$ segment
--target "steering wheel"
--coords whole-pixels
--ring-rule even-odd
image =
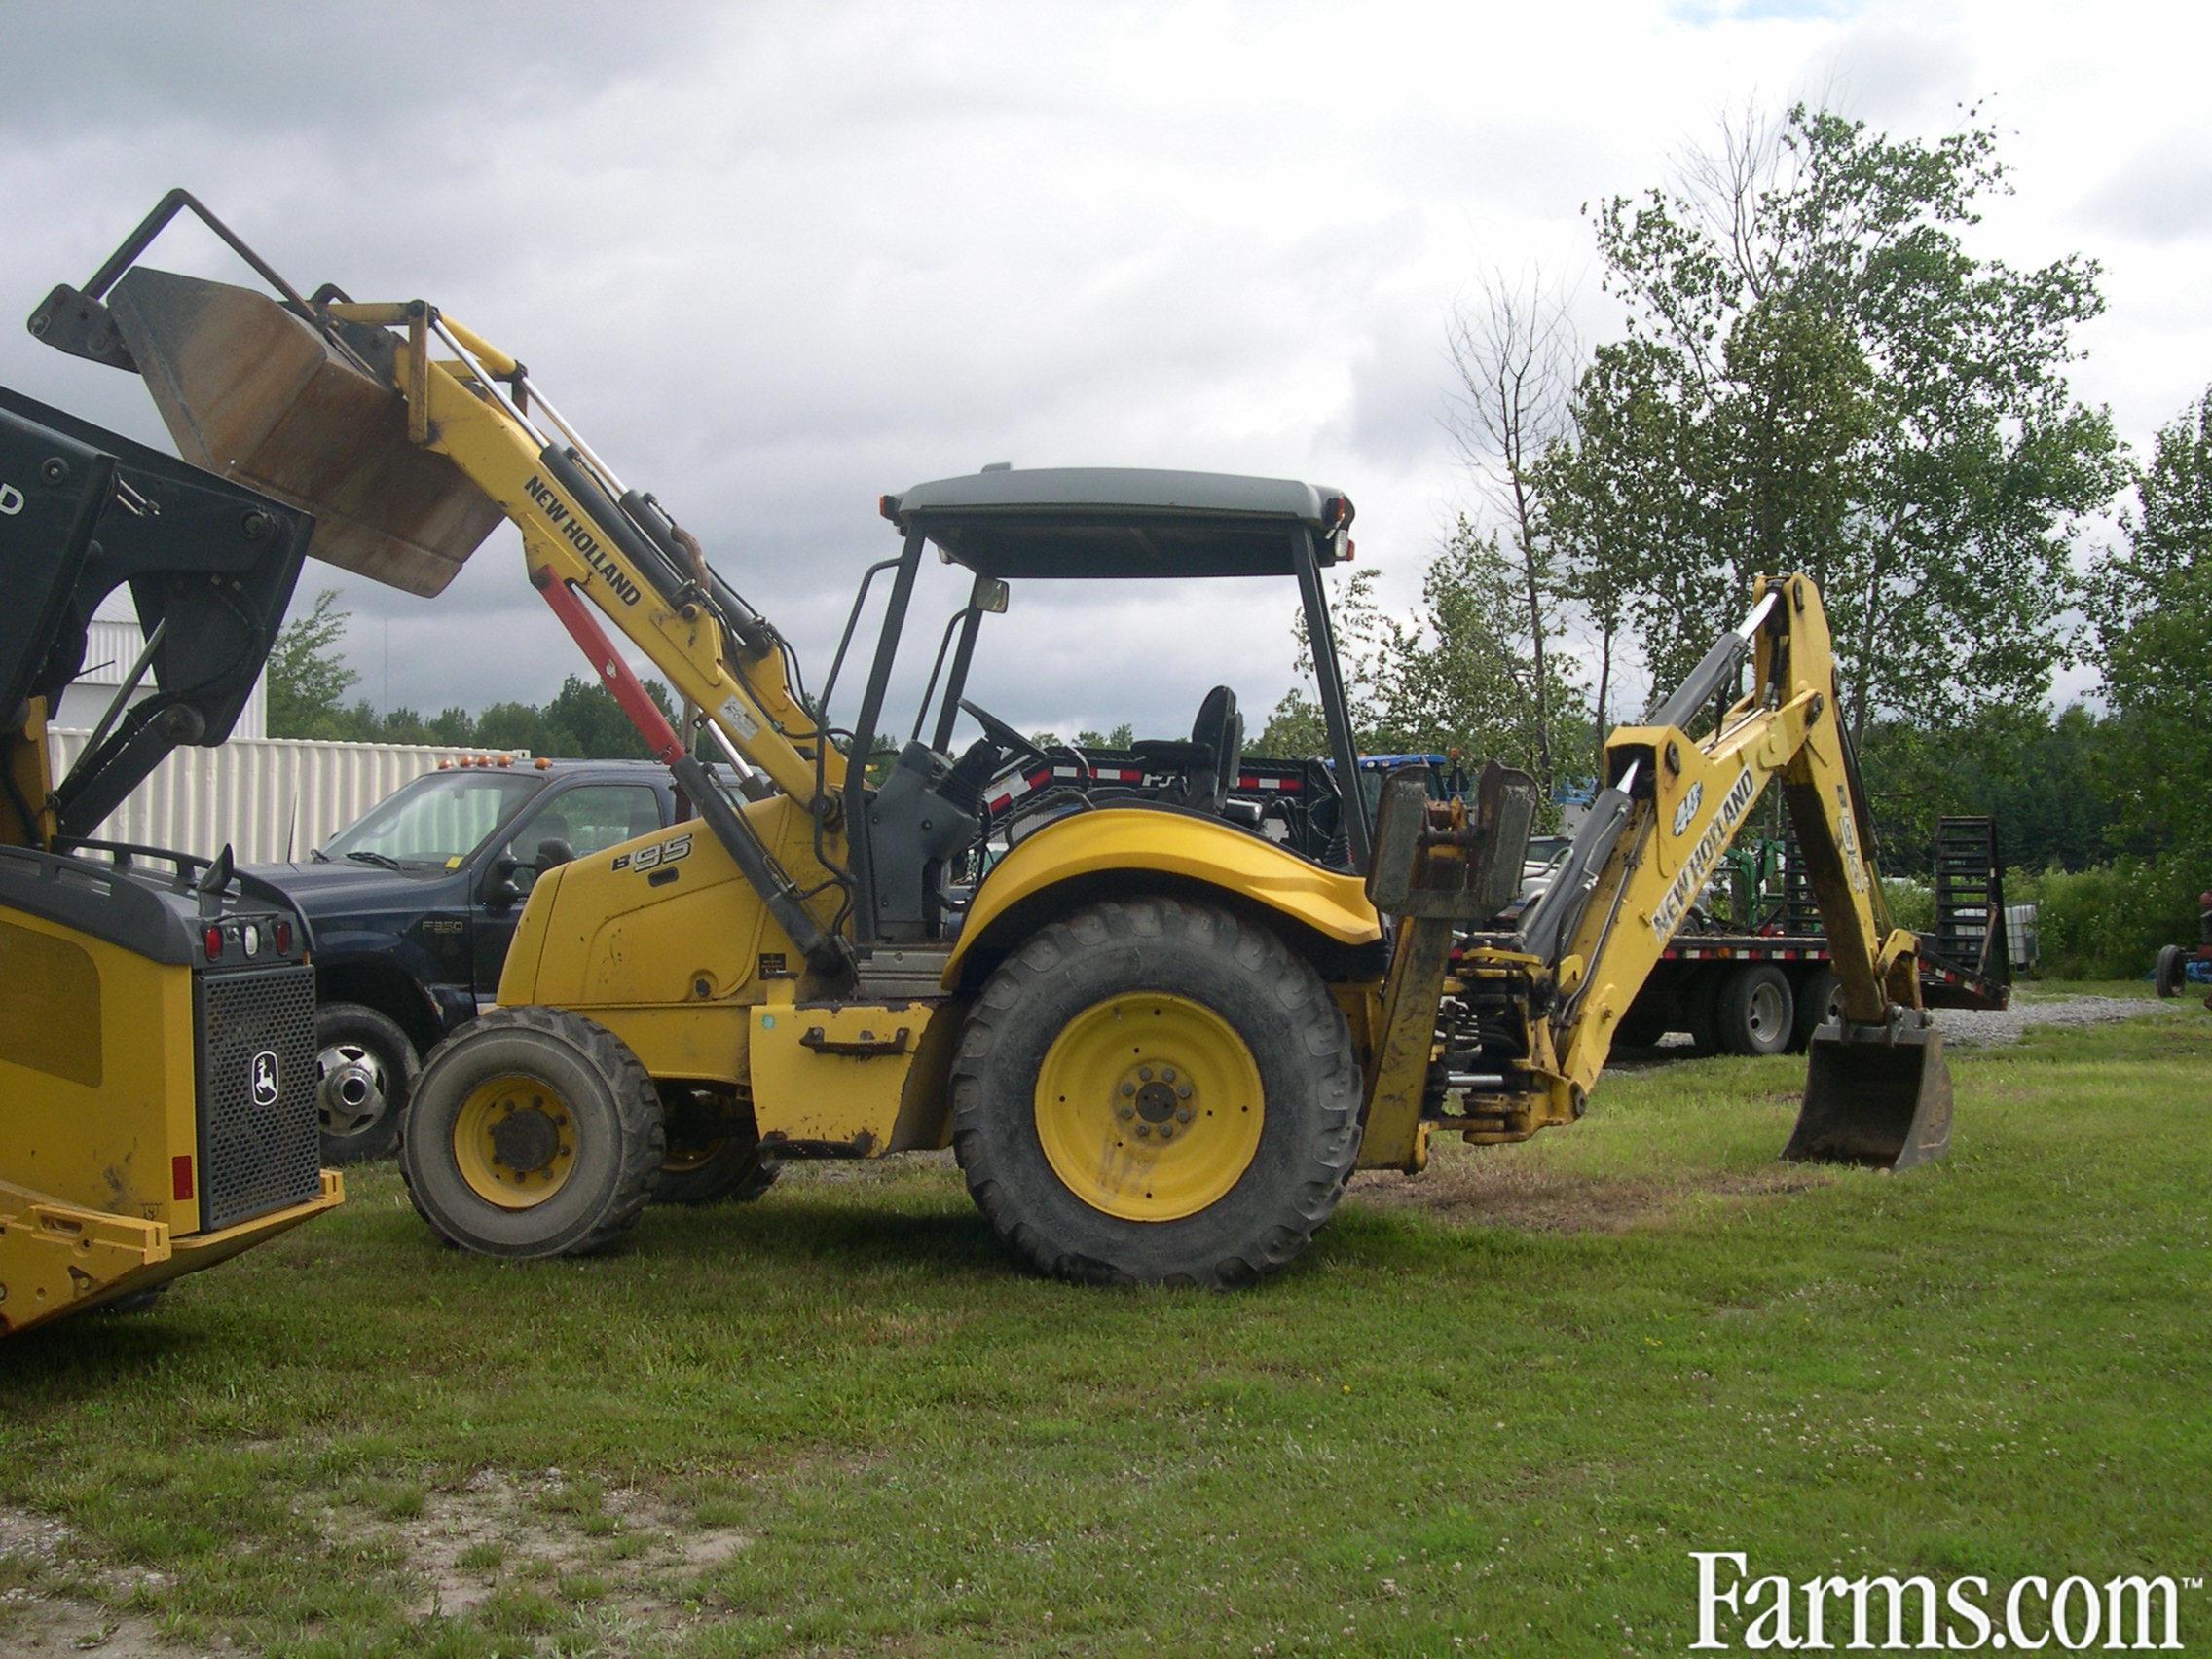
[[[958,707],[977,720],[986,734],[1001,748],[1016,755],[1024,755],[1049,765],[1051,758],[1027,737],[1007,722],[971,701],[962,698]]]

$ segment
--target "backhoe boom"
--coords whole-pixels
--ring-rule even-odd
[[[1949,1091],[1937,1038],[1921,1008],[1915,936],[1891,924],[1871,862],[1872,835],[1837,707],[1830,635],[1815,583],[1802,574],[1760,579],[1748,622],[1722,638],[1647,723],[1618,728],[1606,742],[1608,786],[1595,799],[1561,870],[1510,934],[1478,934],[1455,952],[1443,979],[1445,1024],[1418,1116],[1480,1142],[1513,1141],[1580,1117],[1625,1014],[1770,783],[1778,776],[1820,906],[1840,989],[1842,1021],[1817,1034],[1804,1112],[1788,1157],[1839,1157],[1895,1166],[1939,1154],[1948,1138]],[[1380,1088],[1371,1102],[1370,1131],[1419,1135],[1402,1085],[1396,1097]],[[1415,918],[1401,932],[1400,961],[1416,965],[1434,953],[1439,921]],[[1688,729],[1738,678],[1749,655],[1751,684],[1701,738]],[[1381,845],[1419,834],[1409,816],[1388,809],[1412,793],[1387,797]],[[1388,1038],[1418,1015],[1411,1006],[1390,1010]],[[1407,1140],[1405,1166],[1419,1166],[1420,1143]]]

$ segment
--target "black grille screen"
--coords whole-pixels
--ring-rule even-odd
[[[203,1228],[208,1231],[311,1198],[319,1192],[319,1133],[315,1103],[313,969],[303,966],[201,977],[196,985],[200,1011],[201,1200]]]

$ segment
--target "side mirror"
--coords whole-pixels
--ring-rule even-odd
[[[483,890],[483,902],[494,905],[517,903],[523,897],[521,888],[515,877],[523,866],[510,856],[500,855],[494,860],[488,869]]]
[[[541,873],[572,861],[576,856],[571,845],[567,840],[558,838],[548,838],[538,841],[535,868]]]

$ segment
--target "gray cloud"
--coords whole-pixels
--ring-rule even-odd
[[[2163,244],[2198,239],[2212,232],[2212,161],[2195,135],[2173,132],[2142,148],[2113,171],[2085,198],[2082,213],[2090,223],[2153,243]]]
[[[333,278],[360,297],[429,298],[521,354],[618,470],[665,498],[823,675],[859,571],[894,546],[876,496],[987,462],[1162,464],[1309,476],[1353,494],[1362,554],[1402,599],[1464,491],[1441,429],[1448,308],[1486,268],[1580,270],[1590,255],[1580,203],[1661,178],[1667,151],[1752,91],[1829,61],[1868,108],[1920,109],[1956,79],[1954,41],[1990,30],[1877,7],[1849,21],[1817,5],[1674,20],[1632,6],[1512,13],[1438,6],[1008,6],[541,4],[528,11],[410,1],[352,12],[207,1],[14,9],[0,72],[1,313],[24,314],[55,280],[79,281],[166,186],[187,183],[303,286]],[[987,632],[977,692],[1019,724],[1177,729],[1217,680],[1262,714],[1293,680],[1287,587],[1112,592],[1033,584]],[[442,599],[428,603],[318,571],[356,612],[350,658],[381,699],[388,631],[391,698],[424,708],[545,695],[581,663],[523,581],[513,535],[501,531]],[[144,438],[161,433],[137,385],[0,329],[0,380]],[[236,269],[206,238],[178,233],[153,262],[216,275]],[[1607,308],[1586,291],[1576,314],[1601,333]]]

